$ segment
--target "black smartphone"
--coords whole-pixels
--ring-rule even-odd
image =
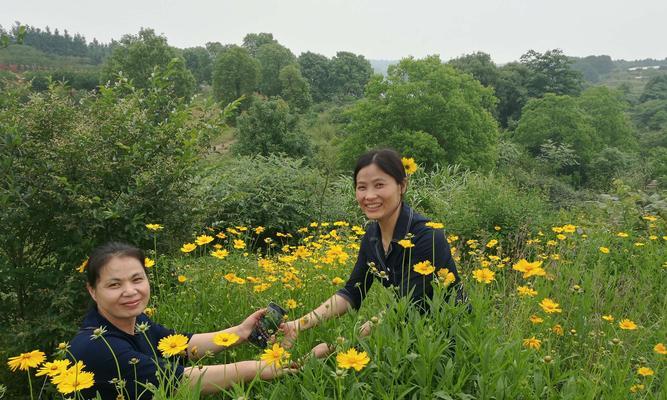
[[[278,305],[272,302],[270,302],[267,307],[267,311],[256,324],[248,338],[249,342],[261,348],[266,348],[269,339],[278,329],[279,325],[283,322],[283,318],[288,312]]]

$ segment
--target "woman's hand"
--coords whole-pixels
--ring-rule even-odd
[[[317,358],[322,358],[327,356],[333,352],[333,347],[326,343],[321,343],[317,345],[311,350],[311,354]]]
[[[263,361],[260,361],[260,378],[264,380],[269,380],[281,376],[285,374],[291,374],[295,373],[299,371],[298,367],[292,364],[287,365],[283,367],[277,367],[274,365],[269,365]]]
[[[282,343],[283,347],[287,348],[291,348],[298,338],[299,330],[298,320],[293,320],[285,323],[281,325],[281,328],[284,333],[284,337]]]
[[[237,333],[240,338],[245,341],[247,339],[254,328],[259,322],[261,318],[266,312],[266,308],[258,310],[253,313],[237,326]]]

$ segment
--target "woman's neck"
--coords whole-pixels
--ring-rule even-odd
[[[125,318],[121,319],[112,317],[102,310],[98,308],[98,312],[106,319],[117,328],[122,331],[131,335],[134,335],[136,322],[136,317],[129,318],[125,319]]]
[[[392,214],[381,220],[377,220],[381,231],[383,246],[386,253],[390,243],[393,237],[394,232],[400,213],[402,206],[402,201],[392,213]]]

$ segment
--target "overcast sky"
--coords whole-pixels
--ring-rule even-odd
[[[667,58],[667,0],[469,0],[465,1],[429,0],[398,1],[394,0],[219,0],[215,1],[193,0],[115,0],[111,1],[81,0],[56,1],[52,0],[5,0],[0,10],[0,25],[7,28],[16,21],[41,28],[46,26],[84,35],[89,41],[95,38],[104,43],[128,33],[136,34],[141,27],[149,27],[166,36],[171,45],[182,48],[202,45],[210,41],[239,44],[247,32],[271,32],[277,40],[297,54],[310,50],[330,57],[342,50],[361,54],[370,59],[398,59],[411,55],[419,58],[431,54],[438,54],[445,60],[476,51],[488,52],[498,64],[516,60],[530,48],[542,52],[548,49],[561,48],[569,55],[579,56],[607,54],[616,59]]]

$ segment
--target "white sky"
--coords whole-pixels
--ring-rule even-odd
[[[516,60],[530,48],[541,52],[560,47],[567,55],[578,56],[607,54],[616,59],[667,58],[667,0],[458,0],[415,0],[409,1],[381,0],[193,0],[187,1],[165,0],[112,0],[103,2],[95,0],[4,0],[0,12],[0,24],[6,29],[16,21],[42,28],[46,26],[84,35],[89,41],[95,38],[104,43],[128,33],[136,34],[141,27],[149,27],[166,36],[171,45],[182,48],[202,45],[210,41],[240,44],[245,34],[252,32],[271,32],[277,40],[297,54],[309,50],[330,57],[342,50],[362,54],[369,59],[398,59],[411,55],[419,58],[431,54],[438,54],[445,60],[476,51],[488,52],[497,64]]]

